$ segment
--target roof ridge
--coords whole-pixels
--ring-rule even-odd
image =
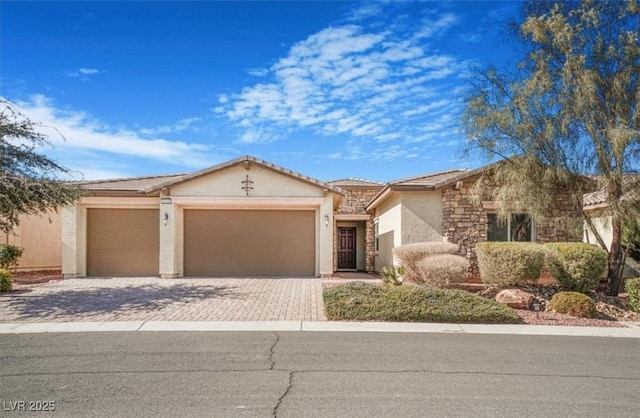
[[[350,177],[346,178],[343,178],[327,181],[327,183],[336,183],[342,181],[350,181],[348,180],[355,181],[359,181],[366,182],[374,184],[383,185],[388,184],[385,182],[381,182],[376,180],[372,180],[363,178],[355,177]]]
[[[444,174],[456,172],[467,172],[471,170],[464,168],[460,168],[462,169],[453,169],[445,170],[419,175],[398,179],[391,182],[390,183],[390,184],[394,184],[409,181],[427,177],[431,177]]]
[[[104,179],[90,180],[78,180],[74,183],[87,184],[100,183],[120,181],[139,180],[150,179],[154,178],[167,177],[174,177],[183,176],[188,173],[181,173],[179,174],[175,174],[153,175],[141,176],[125,177]]]

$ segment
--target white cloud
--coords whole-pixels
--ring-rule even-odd
[[[157,135],[174,133],[178,133],[193,127],[194,124],[203,119],[199,117],[192,117],[190,118],[185,118],[180,120],[176,123],[172,125],[164,125],[159,127],[151,128],[143,128],[138,130],[139,133],[148,136],[153,136]]]
[[[172,141],[161,138],[147,139],[144,132],[128,129],[114,128],[95,119],[82,111],[57,109],[44,95],[31,96],[29,101],[18,101],[14,103],[17,109],[31,120],[41,124],[40,131],[48,136],[51,144],[55,146],[57,154],[63,151],[70,153],[93,151],[98,151],[127,156],[133,156],[165,162],[198,167],[206,166],[208,147],[200,144],[192,144],[181,141]],[[195,119],[185,119],[177,123],[173,129],[185,128]]]
[[[442,34],[458,22],[457,16],[447,12],[424,19],[413,19],[407,27],[406,20],[399,24],[393,23],[394,15],[385,13],[384,7],[403,7],[400,3],[384,4],[378,3],[370,7],[358,7],[348,21],[357,23],[325,28],[292,46],[287,55],[276,61],[265,73],[261,71],[262,81],[246,87],[237,93],[219,96],[219,106],[214,109],[216,113],[225,115],[239,131],[237,138],[242,143],[271,142],[284,137],[283,131],[309,129],[325,135],[345,134],[375,142],[424,141],[421,127],[431,119],[437,120],[442,112],[454,112],[461,103],[454,98],[456,85],[469,64],[453,55],[442,54],[429,43],[427,39]],[[351,158],[368,153],[353,147],[347,155]],[[372,16],[378,21],[371,23]],[[418,124],[415,118],[422,118]]]
[[[101,71],[97,69],[93,68],[79,68],[78,72],[83,75],[92,75],[99,74]]]
[[[422,29],[415,35],[419,38],[428,38],[432,37],[442,31],[447,29],[458,22],[458,17],[451,13],[446,13],[434,19],[426,19],[423,23]]]
[[[64,74],[68,77],[75,78],[79,78],[84,81],[88,81],[92,78],[90,77],[104,73],[105,72],[95,68],[86,68],[82,67],[73,71],[69,71]]]

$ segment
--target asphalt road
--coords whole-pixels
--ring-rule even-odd
[[[125,333],[99,333],[13,334],[0,335],[0,413],[10,416],[157,417],[167,416],[350,417],[372,416],[497,417],[640,417],[640,342],[636,339],[493,335],[293,332],[147,332]],[[55,412],[35,412],[28,409],[45,409],[54,406]]]

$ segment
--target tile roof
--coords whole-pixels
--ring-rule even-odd
[[[400,179],[389,183],[367,204],[366,210],[371,210],[384,200],[391,191],[415,191],[436,190],[466,179],[483,173],[492,169],[502,162],[497,162],[471,170],[467,169],[454,169]]]
[[[623,200],[630,199],[640,199],[640,175],[636,174],[632,174],[623,176]],[[594,192],[588,193],[583,196],[583,205],[585,209],[592,209],[601,205],[606,205],[608,201],[607,191],[606,188],[602,188]]]
[[[453,169],[455,170],[450,170],[426,174],[402,179],[390,182],[391,187],[396,186],[409,186],[407,187],[415,186],[431,188],[440,187],[440,185],[446,183],[463,175],[467,174],[470,171],[466,169]]]
[[[364,179],[358,178],[346,178],[342,179],[339,179],[326,182],[334,186],[343,187],[370,187],[374,188],[386,186],[386,183]]]
[[[151,176],[114,179],[87,181],[78,182],[82,189],[100,191],[132,191],[143,192],[147,189],[171,180],[179,179],[185,176],[187,174],[175,174],[173,175],[167,175]]]

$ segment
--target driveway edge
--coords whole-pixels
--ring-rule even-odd
[[[218,332],[276,331],[333,332],[376,332],[472,334],[482,334],[559,336],[634,338],[640,339],[640,327],[633,322],[624,328],[552,326],[538,325],[500,325],[466,324],[415,323],[370,322],[289,321],[266,321],[260,322],[236,321],[120,321],[118,322],[65,322],[21,323],[0,323],[0,334],[90,332],[197,332],[201,331]]]

